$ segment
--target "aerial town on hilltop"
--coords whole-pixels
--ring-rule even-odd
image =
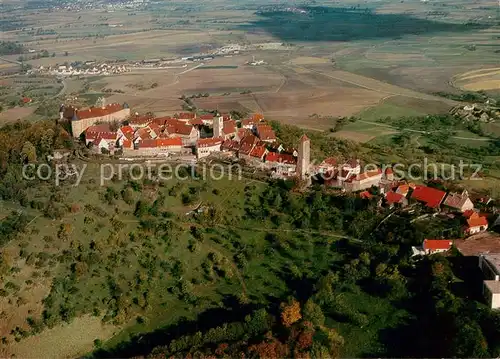
[[[182,157],[202,161],[208,158],[230,158],[243,161],[245,165],[270,173],[272,178],[285,179],[298,179],[306,186],[314,182],[345,192],[358,192],[357,196],[363,200],[376,200],[379,206],[395,210],[411,212],[416,205],[429,215],[455,216],[462,223],[464,235],[474,237],[486,232],[489,226],[487,215],[475,208],[475,203],[481,206],[487,205],[491,198],[473,198],[466,190],[459,192],[450,192],[429,186],[396,179],[392,167],[379,167],[362,170],[360,161],[356,159],[344,161],[330,157],[317,164],[311,161],[311,141],[305,134],[301,137],[297,148],[292,148],[280,143],[273,128],[265,120],[263,114],[255,114],[236,122],[230,114],[212,114],[178,113],[171,116],[159,117],[149,114],[132,113],[127,104],[105,104],[102,98],[98,106],[85,109],[61,106],[59,120],[70,120],[74,138],[80,138],[98,154],[118,154],[124,157]],[[487,255],[481,255],[480,267],[485,271],[490,267],[498,274],[487,277],[484,283],[484,292],[492,308],[500,307],[500,261]],[[420,247],[413,247],[414,256],[446,252],[452,248],[454,241],[442,239],[425,239]],[[212,129],[213,134],[205,138],[206,128]]]

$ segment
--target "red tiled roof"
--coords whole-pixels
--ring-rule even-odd
[[[228,139],[223,142],[222,147],[224,149],[236,151],[237,150],[240,148],[240,143],[236,141]]]
[[[121,133],[126,137],[128,138],[132,138],[134,133],[134,129],[130,126],[129,125],[125,126],[122,126],[120,129]]]
[[[147,127],[151,130],[158,136],[160,135],[161,131],[161,129],[159,125],[154,123],[155,122],[150,122]]]
[[[156,124],[160,126],[164,126],[167,121],[173,119],[169,116],[165,116],[167,117],[161,117],[152,119],[151,122]]]
[[[182,122],[183,121],[174,120],[172,121],[167,121],[166,128],[166,133],[171,134],[190,135],[193,129],[193,126]]]
[[[105,134],[99,133],[93,142],[97,144],[99,144],[103,139],[106,142],[114,141],[116,138],[117,137],[106,136]]]
[[[251,157],[262,158],[265,154],[267,150],[265,146],[256,146],[251,150],[250,155]]]
[[[401,203],[401,201],[406,197],[401,194],[391,191],[387,192],[385,199],[386,198],[387,203],[392,204]]]
[[[210,147],[214,146],[221,145],[223,141],[222,140],[221,138],[207,138],[203,139],[199,139],[197,142],[197,147]]]
[[[266,124],[260,124],[256,125],[256,131],[258,135],[261,140],[275,140],[276,136],[274,131],[270,125]]]
[[[425,239],[423,243],[423,246],[424,250],[448,250],[450,249],[452,245],[452,241],[448,240],[439,240]]]
[[[385,173],[386,175],[393,174],[393,169],[390,167],[389,167],[385,169]]]
[[[88,127],[85,131],[85,138],[88,140],[96,140],[98,137],[103,138],[107,140],[112,140],[116,139],[117,135],[117,132],[111,130],[109,126],[110,125],[103,124],[105,125],[97,125]]]
[[[382,173],[381,169],[377,169],[379,170],[363,172],[355,177],[355,180],[360,181],[370,178],[375,177],[381,174]]]
[[[242,128],[239,128],[237,131],[237,136],[241,139],[246,136],[252,133],[251,132],[249,129]]]
[[[240,143],[241,145],[245,145],[248,144],[253,146],[259,142],[259,139],[255,136],[252,134],[248,134],[241,139]]]
[[[346,167],[355,168],[359,166],[359,160],[355,159],[351,159],[347,161],[344,165],[344,167]]]
[[[196,114],[194,113],[188,112],[190,113],[180,113],[175,115],[178,119],[189,120],[196,118]]]
[[[449,193],[445,200],[443,204],[452,208],[459,209],[461,209],[469,198],[468,195],[457,193]]]
[[[367,191],[364,191],[359,194],[360,196],[360,198],[365,199],[370,199],[374,196],[369,192]]]
[[[127,148],[131,148],[132,146],[132,140],[128,139],[125,139],[123,142],[123,147]]]
[[[287,164],[296,164],[297,160],[296,158],[289,154],[286,154],[274,152],[269,152],[266,156],[265,161],[268,162],[273,162]]]
[[[472,209],[468,210],[467,210],[463,212],[463,216],[466,218],[469,218],[475,214],[477,214],[477,212]]]
[[[417,185],[411,194],[411,198],[425,203],[427,207],[434,208],[439,207],[445,196],[446,192],[430,187],[419,185]]]
[[[153,148],[157,147],[157,140],[151,139],[144,139],[139,142],[139,148]]]
[[[190,119],[188,123],[192,125],[203,125],[203,121],[199,118],[194,118],[196,119]]]
[[[323,162],[319,165],[322,166],[335,166],[337,165],[337,161],[336,158],[332,157],[329,157],[322,161]]]
[[[77,118],[80,119],[84,119],[105,116],[122,110],[123,109],[122,105],[121,105],[117,103],[113,103],[115,104],[110,104],[103,108],[90,107],[90,108],[83,110],[78,110],[76,113]]]
[[[259,113],[257,113],[252,115],[252,121],[256,122],[260,122],[260,121],[264,120],[264,115]]]
[[[223,133],[227,135],[232,134],[236,132],[236,125],[235,121],[231,120],[223,122]]]
[[[152,120],[153,120],[153,117],[149,114],[146,114],[142,115],[135,115],[130,117],[129,122],[130,124],[137,125],[141,125],[146,124]]]
[[[241,125],[244,126],[249,126],[254,125],[254,121],[251,119],[245,119],[241,120]]]
[[[147,128],[141,128],[135,132],[135,138],[136,138],[140,137],[142,140],[153,139],[153,137],[151,134],[150,130]]]
[[[478,216],[480,215],[474,216],[473,214],[467,221],[469,228],[473,227],[486,226],[488,225],[488,222],[486,217],[484,216]]]
[[[182,139],[179,137],[174,137],[170,138],[160,138],[156,139],[156,143],[157,147],[163,147],[178,146],[182,146]]]
[[[398,187],[396,190],[397,193],[402,194],[406,196],[408,194],[410,187],[408,184],[403,184],[399,186]]]
[[[215,115],[209,114],[202,114],[204,115],[200,115],[198,118],[202,120],[213,120],[214,116]]]
[[[23,104],[24,103],[29,103],[33,100],[31,98],[25,97],[22,99]]]

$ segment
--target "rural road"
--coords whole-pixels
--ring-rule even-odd
[[[0,57],[0,60],[10,63],[21,65],[22,65],[22,63],[18,61],[10,60],[7,59],[3,57]]]
[[[57,94],[52,97],[52,99],[58,98],[60,96],[64,95],[65,91],[66,91],[67,85],[64,79],[62,81],[63,87]]]

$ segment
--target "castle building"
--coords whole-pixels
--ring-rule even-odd
[[[298,152],[297,171],[296,169],[297,174],[301,179],[305,179],[308,177],[308,173],[310,165],[310,140],[305,134],[301,137],[299,145]]]
[[[120,122],[126,120],[130,115],[130,108],[126,103],[122,105],[115,103],[106,105],[103,102],[101,107],[93,107],[83,110],[79,110],[73,107],[61,108],[62,117],[71,120],[72,133],[75,138],[77,138],[88,128],[98,123],[105,123]]]

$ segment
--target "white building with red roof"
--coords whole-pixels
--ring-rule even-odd
[[[338,165],[337,159],[333,157],[329,157],[322,161],[317,167],[317,169],[318,173],[322,173],[323,174],[329,172],[334,171],[337,169]]]
[[[265,158],[265,164],[268,169],[274,169],[278,174],[290,176],[294,174],[296,170],[297,164],[297,157],[287,153],[269,152]]]
[[[103,124],[91,126],[86,129],[84,133],[86,145],[96,141],[97,139],[101,140],[105,140],[109,142],[116,142],[118,136],[117,132],[111,130],[109,124]]]
[[[344,188],[348,191],[358,191],[367,189],[373,186],[378,186],[382,178],[382,169],[376,169],[378,170],[369,171],[354,175],[349,176],[344,182]]]
[[[255,131],[257,136],[258,136],[261,141],[268,142],[270,143],[276,141],[277,139],[276,135],[274,131],[270,125],[266,124],[257,124],[255,127]]]
[[[408,204],[408,199],[404,196],[401,194],[397,193],[393,191],[388,191],[385,195],[385,202],[389,208],[398,207],[406,207]]]
[[[466,190],[461,193],[450,192],[446,197],[442,205],[449,208],[454,211],[465,212],[474,208],[474,204],[469,197],[468,193]]]
[[[204,139],[199,139],[196,144],[196,154],[198,159],[200,159],[209,156],[213,153],[221,151],[221,147],[223,142],[223,138],[208,138]]]
[[[182,140],[184,146],[195,146],[196,142],[199,138],[200,134],[199,130],[195,127],[191,125],[178,120],[173,120],[171,121],[167,121],[164,133],[167,137],[180,137]]]
[[[197,117],[202,121],[203,125],[208,126],[213,126],[214,116],[215,115],[209,114],[203,114],[205,115],[201,115]]]
[[[223,121],[223,128],[222,126],[223,135],[224,139],[232,138],[236,136],[237,130],[236,122],[233,120],[226,120],[228,121]]]
[[[263,144],[259,144],[254,146],[249,155],[252,160],[262,162],[264,161],[264,158],[268,152],[268,151],[265,145]]]
[[[80,110],[73,107],[66,107],[61,110],[63,117],[70,120],[71,122],[72,133],[74,137],[78,138],[86,129],[98,123],[105,123],[120,122],[126,120],[130,115],[130,109],[126,103],[122,105],[115,103],[107,105],[103,105],[102,107],[91,107],[86,109]]]
[[[187,122],[186,123],[196,118],[196,113],[188,112],[181,112],[183,113],[175,114],[174,117],[183,122]]]
[[[424,254],[430,255],[428,254],[443,253],[449,251],[452,247],[453,243],[451,240],[439,239],[425,239],[423,243],[422,247]]]
[[[466,234],[471,235],[482,232],[486,231],[488,228],[488,221],[486,215],[481,215],[477,212],[472,210],[468,210],[464,212],[464,216],[466,219],[467,225],[465,231]]]

